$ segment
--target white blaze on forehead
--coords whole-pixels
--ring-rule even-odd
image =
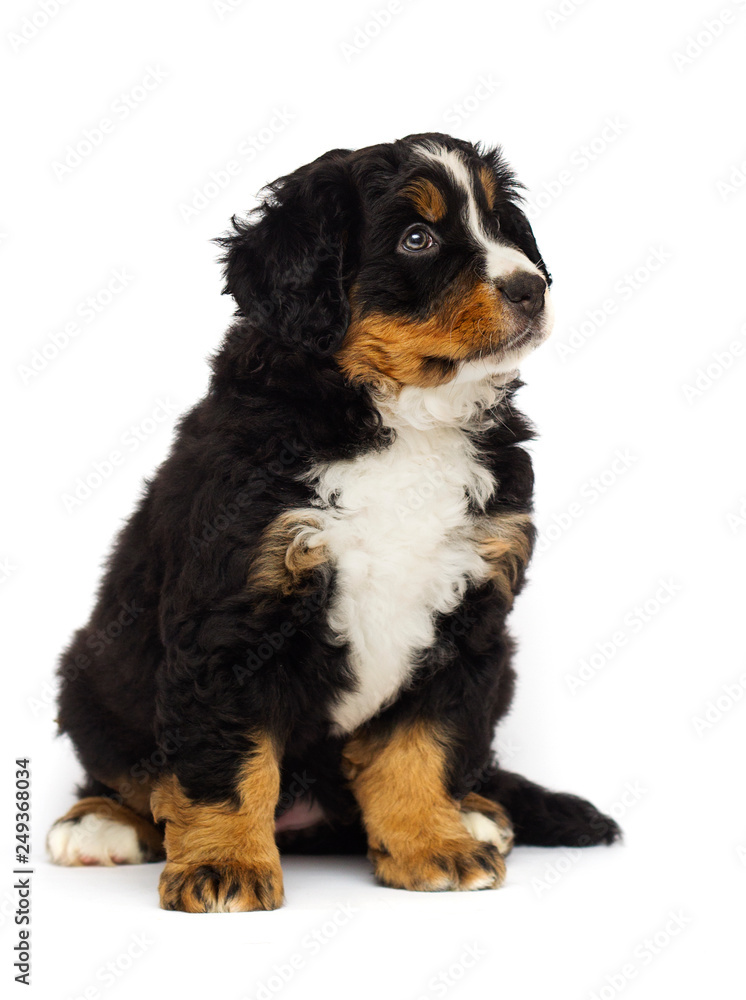
[[[484,249],[487,274],[490,279],[506,278],[517,270],[543,276],[539,268],[534,265],[524,253],[495,239],[485,231],[474,191],[474,179],[460,155],[456,151],[422,145],[418,147],[420,152],[430,160],[439,163],[447,172],[455,184],[462,189],[466,197],[466,206],[464,214],[464,221],[476,243]]]

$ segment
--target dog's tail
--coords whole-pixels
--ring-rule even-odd
[[[487,775],[478,790],[480,794],[497,802],[506,810],[513,824],[516,843],[525,845],[582,847],[613,843],[621,838],[621,830],[615,820],[603,814],[589,802],[575,795],[550,791],[517,774],[496,768]]]

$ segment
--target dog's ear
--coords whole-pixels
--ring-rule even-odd
[[[532,228],[527,217],[515,199],[511,198],[501,205],[500,210],[501,232],[521,249],[532,262],[539,268],[546,278],[548,286],[552,284],[552,277],[547,268],[537,245]]]
[[[222,246],[225,281],[224,292],[234,296],[240,312],[262,336],[289,347],[323,355],[331,354],[340,346],[349,322],[349,305],[345,288],[349,256],[349,235],[358,207],[347,161],[349,150],[334,150],[267,186],[265,199],[248,220],[232,219],[233,231],[215,242]]]

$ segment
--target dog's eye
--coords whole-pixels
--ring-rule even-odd
[[[417,252],[428,249],[436,245],[434,239],[427,229],[420,227],[414,227],[406,232],[400,243],[400,247],[405,250],[411,252]]]

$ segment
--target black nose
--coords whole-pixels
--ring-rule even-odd
[[[496,282],[497,288],[509,302],[517,306],[530,317],[534,317],[543,308],[546,283],[542,276],[526,272],[518,272]]]

